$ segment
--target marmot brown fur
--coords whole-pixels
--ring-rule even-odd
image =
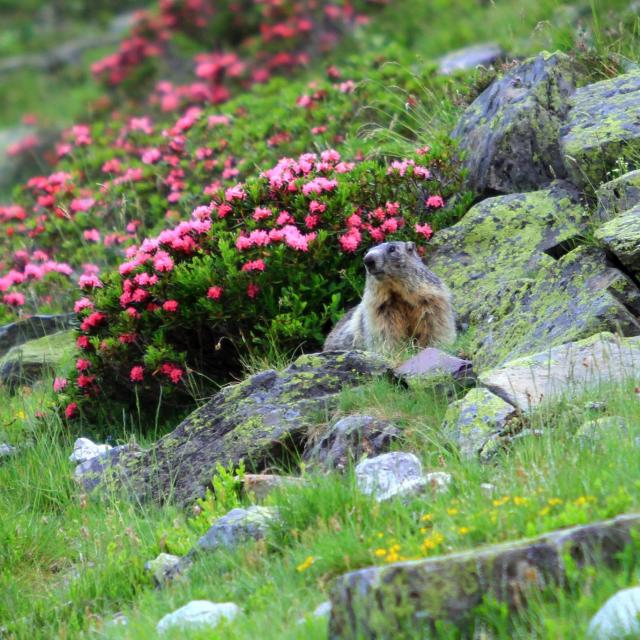
[[[369,250],[363,259],[367,273],[365,289],[362,301],[339,321],[325,341],[324,350],[339,350],[360,349],[378,352],[393,349],[407,342],[412,342],[421,347],[450,342],[455,339],[455,324],[449,291],[442,281],[425,266],[417,252],[414,242],[385,242]]]

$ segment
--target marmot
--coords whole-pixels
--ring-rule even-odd
[[[366,273],[366,284],[362,301],[339,321],[325,341],[324,350],[339,350],[360,349],[378,352],[390,350],[410,341],[421,347],[454,341],[456,332],[449,291],[439,278],[424,265],[413,242],[384,242],[369,250],[364,258]]]

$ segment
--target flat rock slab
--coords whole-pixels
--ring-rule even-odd
[[[235,603],[215,603],[208,601],[191,601],[186,605],[162,618],[157,625],[158,634],[179,630],[190,632],[201,630],[212,629],[219,625],[223,620],[230,621],[234,620],[241,611]]]
[[[603,224],[595,231],[595,237],[603,243],[607,248],[634,277],[640,276],[640,203],[634,207]]]
[[[451,376],[456,380],[464,379],[473,377],[473,366],[471,361],[454,356],[435,348],[427,348],[404,362],[399,366],[395,370],[396,375],[411,378],[415,377],[426,378],[444,375]]]
[[[617,161],[626,159],[632,162],[640,151],[640,71],[635,71],[618,77],[582,87],[576,90],[570,101],[571,107],[560,133],[560,140],[568,176],[573,183],[589,190],[595,190],[601,183],[606,182],[608,173],[615,165]]]
[[[462,626],[486,595],[503,602],[513,609],[524,605],[529,591],[562,584],[565,577],[564,556],[569,553],[578,567],[599,562],[614,565],[618,555],[631,541],[640,528],[640,514],[629,514],[610,520],[553,532],[534,539],[496,545],[475,550],[427,559],[368,568],[346,574],[335,581],[330,596],[332,606],[328,638],[337,640],[391,638],[409,629],[416,633],[428,634],[434,621],[447,620]]]
[[[423,491],[427,485],[427,481],[423,474],[422,465],[420,461],[414,454],[402,452],[391,452],[372,458],[363,460],[355,467],[355,474],[357,487],[363,494],[373,496],[378,503],[392,498],[411,495]]]
[[[28,384],[42,377],[48,372],[56,371],[61,365],[71,358],[76,348],[74,335],[71,330],[59,332],[26,342],[18,346],[12,347],[0,361],[0,380],[5,384],[11,387],[21,384]]]
[[[191,502],[204,495],[218,464],[236,466],[243,459],[249,472],[259,472],[281,461],[285,464],[293,452],[300,450],[311,426],[323,420],[328,412],[335,407],[338,395],[343,388],[357,385],[378,376],[388,376],[395,379],[387,360],[374,354],[354,351],[342,352],[327,352],[302,356],[283,371],[268,370],[257,374],[238,384],[222,389],[205,405],[190,415],[172,432],[161,439],[147,451],[125,456],[113,473],[113,482],[130,490],[140,500],[152,499],[161,502],[171,498],[180,504]]]
[[[616,179],[601,185],[597,190],[598,208],[599,213],[602,219],[607,220],[640,204],[640,169],[626,174]]]
[[[484,461],[488,460],[497,449],[491,445],[502,435],[509,430],[509,422],[518,413],[513,405],[506,402],[486,389],[478,388],[471,390],[461,399],[448,406],[442,427],[443,435],[458,448],[462,457],[466,459],[480,459]]]
[[[459,142],[464,164],[468,171],[467,179],[470,189],[477,193],[493,192],[512,193],[537,189],[557,178],[565,178],[566,172],[558,139],[562,119],[568,110],[568,98],[574,93],[576,78],[575,63],[562,53],[543,53],[520,64],[495,81],[465,110],[452,134]]]
[[[70,328],[74,322],[76,317],[75,314],[61,314],[57,315],[37,315],[0,327],[0,356],[4,356],[12,347],[22,344],[26,342]]]
[[[317,465],[325,470],[334,470],[345,471],[350,465],[356,463],[365,456],[373,457],[388,451],[393,441],[401,435],[399,429],[388,421],[367,415],[352,415],[340,419],[332,425],[313,443],[309,443],[303,453],[303,460],[312,465]]]
[[[621,339],[609,333],[600,333],[587,339],[558,346],[536,354],[511,361],[502,366],[482,373],[479,377],[479,382],[504,400],[525,412],[534,408],[544,401],[584,390],[587,386],[633,378],[640,378],[640,337]]]
[[[449,75],[459,71],[471,70],[479,66],[488,66],[504,58],[505,52],[497,43],[489,42],[474,45],[453,51],[439,59],[438,72],[443,75]]]

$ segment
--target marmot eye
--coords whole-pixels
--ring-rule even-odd
[[[394,253],[396,251],[396,247],[394,245],[390,245],[388,249],[388,253]]]

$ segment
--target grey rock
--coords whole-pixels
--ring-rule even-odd
[[[236,465],[243,459],[249,472],[258,472],[271,466],[289,452],[301,450],[309,432],[320,416],[335,409],[339,393],[345,388],[385,375],[395,379],[386,359],[374,354],[351,352],[327,352],[302,356],[283,371],[268,370],[255,375],[236,385],[223,388],[205,405],[186,418],[175,430],[161,439],[147,451],[125,456],[121,464],[112,472],[115,485],[127,487],[140,500],[165,500],[170,497],[180,503],[190,503],[203,496],[218,463],[225,466]]]
[[[72,326],[75,320],[75,314],[60,314],[58,315],[38,315],[11,323],[0,327],[0,356],[4,356],[11,348],[22,344],[28,341],[59,332]]]
[[[576,432],[576,437],[583,440],[595,442],[601,439],[608,433],[615,433],[622,436],[629,436],[629,430],[628,425],[622,417],[618,416],[607,416],[593,420],[587,421],[580,426]]]
[[[445,437],[458,448],[462,457],[466,459],[476,459],[487,460],[490,453],[494,453],[495,449],[486,445],[507,432],[509,428],[509,423],[515,416],[517,412],[514,406],[506,402],[486,389],[478,388],[469,391],[464,398],[453,403],[447,409],[442,427],[442,432]]]
[[[533,281],[521,284],[520,289],[512,293],[507,306],[497,313],[495,321],[477,331],[474,343],[476,361],[488,366],[544,350],[549,347],[589,337],[601,331],[621,332],[625,335],[640,334],[640,291],[631,277],[611,264],[605,252],[593,246],[584,246],[575,249],[541,268]]]
[[[328,617],[331,612],[331,601],[326,601],[317,606],[312,615],[317,618],[322,617]]]
[[[89,438],[77,438],[74,444],[74,448],[72,453],[69,457],[70,462],[83,463],[111,449],[111,445],[105,444],[99,444],[93,443]]]
[[[438,70],[440,74],[449,75],[457,71],[461,71],[473,69],[479,66],[489,66],[504,58],[505,53],[501,47],[496,43],[489,42],[474,45],[453,51],[440,58]]]
[[[400,435],[399,430],[389,422],[366,415],[352,415],[340,419],[328,429],[314,445],[308,446],[303,454],[303,459],[308,463],[317,464],[326,469],[335,469],[343,471],[352,463],[356,463],[364,456],[372,457],[388,451],[392,442]]]
[[[634,277],[640,276],[640,203],[634,207],[603,224],[595,231],[595,238],[601,241],[607,248]]]
[[[604,184],[599,187],[596,193],[598,201],[598,211],[601,218],[605,220],[610,219],[623,212],[640,204],[640,170],[636,170],[622,176]]]
[[[67,330],[42,337],[11,348],[0,360],[0,380],[9,387],[13,388],[19,385],[31,383],[41,378],[48,373],[54,372],[72,357],[76,349],[73,331]]]
[[[619,591],[606,601],[590,621],[587,636],[593,640],[623,640],[632,636],[636,637],[640,636],[640,587],[636,586]]]
[[[545,588],[561,588],[566,582],[564,557],[569,553],[578,567],[600,563],[614,566],[620,553],[631,543],[640,528],[640,514],[628,514],[610,520],[553,532],[534,539],[505,543],[454,554],[363,569],[346,574],[336,580],[330,594],[332,609],[328,637],[334,640],[392,638],[409,628],[415,635],[428,634],[434,621],[445,620],[462,625],[470,619],[475,609],[486,596],[504,602],[513,610],[525,606],[527,593]]]
[[[582,87],[575,92],[570,101],[571,107],[560,133],[560,140],[567,173],[573,183],[587,190],[595,190],[601,184],[607,181],[610,171],[621,161],[628,161],[632,163],[640,150],[640,71],[635,71],[618,77]]]
[[[427,482],[423,474],[421,463],[417,457],[411,453],[397,452],[391,452],[369,459],[364,460],[356,466],[355,471],[357,487],[364,495],[371,495],[379,502],[395,497],[401,497],[421,492],[425,489]]]
[[[186,605],[169,614],[165,615],[159,622],[156,628],[159,634],[163,634],[174,629],[185,630],[204,629],[208,628],[212,629],[219,625],[223,620],[233,621],[242,610],[234,603],[215,603],[208,601],[191,601]]]
[[[476,193],[492,192],[512,193],[540,188],[555,179],[566,177],[566,171],[558,140],[561,123],[568,110],[568,99],[575,91],[576,74],[575,65],[564,53],[543,53],[522,63],[491,84],[463,113],[451,136],[460,140],[460,151],[467,153],[463,161],[468,171],[468,186]]]
[[[208,531],[197,541],[197,549],[202,551],[211,552],[221,547],[232,548],[249,539],[260,539],[265,536],[270,526],[279,519],[277,508],[252,505],[246,508],[235,508],[216,521]]]
[[[90,492],[107,480],[112,477],[110,472],[120,461],[125,454],[132,455],[138,455],[141,453],[137,445],[129,444],[114,447],[77,465],[74,471],[74,479],[85,491]]]
[[[453,480],[453,476],[450,473],[441,471],[433,471],[425,474],[425,483],[432,493],[446,493],[450,488]]]
[[[12,446],[5,443],[0,443],[0,459],[7,458],[13,456],[17,453],[17,448]]]
[[[469,378],[473,378],[473,364],[468,360],[459,358],[434,348],[427,348],[404,362],[394,369],[397,376],[408,378],[427,378],[445,375],[453,377],[456,380],[463,380]]]
[[[145,563],[145,570],[151,573],[154,583],[158,586],[164,584],[173,569],[180,562],[180,557],[170,554],[164,553],[160,553],[156,558]]]
[[[479,374],[479,382],[494,393],[523,411],[527,411],[536,407],[543,401],[585,389],[589,385],[635,378],[640,374],[640,338],[619,338],[610,333],[604,332],[583,340],[562,345],[525,357],[508,362],[502,366]]]

